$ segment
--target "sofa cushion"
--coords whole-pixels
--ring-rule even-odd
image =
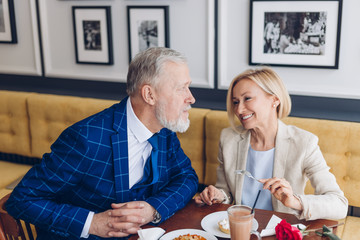
[[[5,188],[1,188],[0,191],[0,199],[1,199],[7,195],[8,194],[12,192],[13,191]]]
[[[360,219],[359,217],[355,217],[350,216],[346,217],[345,226],[344,224],[343,231],[341,237],[342,240],[358,240],[360,235]]]
[[[22,177],[23,177],[32,166],[30,165],[14,163],[9,162],[5,161],[0,161],[0,189],[4,188],[13,182]]]
[[[344,229],[344,226],[346,225],[341,225],[337,227],[336,231],[336,235],[341,238],[342,238],[343,233]],[[344,219],[335,220],[338,221],[338,224],[342,224],[341,223],[345,224],[346,220],[346,218],[342,218]]]
[[[204,184],[208,185],[212,184],[213,186],[216,182],[217,178],[216,170],[219,164],[218,159],[218,153],[220,134],[223,129],[229,126],[227,115],[226,111],[219,111],[213,110],[206,115],[205,120],[205,136],[206,140],[205,145],[206,158],[205,175],[205,179]]]
[[[31,156],[30,145],[30,134],[28,117],[27,104],[27,97],[32,93],[28,93],[9,91],[0,91],[0,152],[23,155],[24,156]]]
[[[109,107],[118,101],[76,97],[64,96],[45,94],[35,94],[28,97],[28,108],[30,121],[31,141],[31,150],[32,156],[41,158],[43,154],[50,151],[51,144],[57,139],[61,132],[74,123],[81,120],[106,108]]]
[[[184,133],[177,133],[179,139],[182,147],[186,155],[190,158],[192,165],[196,172],[198,176],[200,185],[204,183],[205,153],[205,115],[211,110],[207,109],[193,108],[189,112],[190,126],[188,130]]]

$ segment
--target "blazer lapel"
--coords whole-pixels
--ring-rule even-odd
[[[129,188],[128,153],[127,126],[126,104],[128,96],[121,101],[119,105],[116,109],[114,113],[114,122],[113,127],[116,132],[115,134],[111,136],[112,146],[113,152],[115,184],[115,193],[117,202],[129,202]]]
[[[280,178],[284,177],[285,168],[289,149],[290,138],[287,129],[286,125],[281,121],[279,119],[278,124],[278,130],[276,138],[275,149],[274,164],[273,177],[277,177]]]
[[[273,177],[283,178],[285,174],[285,169],[288,156],[289,149],[290,143],[290,138],[289,134],[287,130],[287,126],[280,120],[278,120],[278,130],[276,138],[275,148],[274,165],[273,173]],[[274,208],[276,210],[275,206],[277,206],[278,202],[276,198],[272,196],[272,201]]]
[[[236,159],[236,170],[239,170],[246,169],[248,151],[250,143],[250,132],[248,131],[243,131],[239,136],[239,138],[237,142],[237,151],[234,151],[235,157],[234,155],[234,159]],[[236,174],[235,177],[235,189],[243,189],[244,177],[244,175]],[[239,203],[235,203],[237,204],[241,204],[242,195],[242,191],[235,191],[236,194],[235,199],[239,199]]]

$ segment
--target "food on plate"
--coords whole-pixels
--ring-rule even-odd
[[[218,225],[221,231],[227,234],[230,234],[229,222],[228,219],[227,220],[226,218],[218,222]]]
[[[199,235],[195,234],[187,234],[185,235],[181,235],[178,237],[173,240],[205,240],[207,239]]]

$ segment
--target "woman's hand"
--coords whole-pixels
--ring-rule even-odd
[[[274,197],[280,201],[287,207],[298,210],[303,210],[303,207],[299,199],[295,197],[291,186],[289,182],[286,179],[274,177],[273,178],[265,179],[260,179],[260,182],[264,183],[263,184],[263,189],[268,189],[274,196]]]
[[[218,189],[212,185],[210,185],[204,189],[203,192],[200,193],[200,195],[195,197],[194,199],[197,204],[204,204],[211,205],[214,203],[220,203],[224,201],[226,197],[227,196],[224,196],[223,192]]]

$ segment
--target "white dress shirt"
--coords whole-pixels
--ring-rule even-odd
[[[132,108],[131,103],[130,96],[127,101],[126,109],[127,115],[128,152],[129,178],[129,187],[130,189],[138,182],[142,179],[144,171],[144,167],[147,160],[151,154],[152,148],[151,144],[147,141],[153,134],[137,117]],[[88,216],[84,226],[81,234],[81,238],[88,238],[90,226],[95,212],[90,212]]]
[[[127,103],[127,123],[128,145],[129,169],[129,188],[130,188],[142,179],[144,171],[144,167],[147,160],[151,154],[152,148],[151,144],[147,140],[154,134],[149,130],[148,130],[144,124],[138,119],[133,110],[131,104],[129,96]]]

